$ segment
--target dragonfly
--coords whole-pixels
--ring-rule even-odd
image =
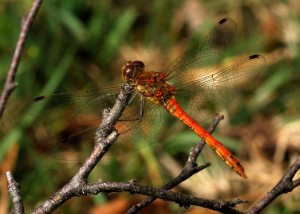
[[[75,146],[77,138],[85,137],[85,142],[93,141],[95,133],[101,121],[101,116],[104,109],[112,107],[124,82],[135,87],[132,95],[130,104],[125,110],[115,126],[120,136],[114,144],[110,152],[114,154],[122,154],[134,150],[142,148],[147,145],[158,141],[159,132],[167,128],[169,120],[180,120],[191,129],[210,146],[227,165],[243,178],[247,178],[244,168],[239,161],[226,147],[203,128],[199,123],[208,119],[232,102],[241,88],[246,88],[251,83],[265,70],[266,62],[263,56],[256,54],[240,58],[230,65],[224,65],[222,60],[226,52],[230,47],[236,35],[236,23],[229,18],[223,18],[218,23],[199,45],[189,50],[174,60],[166,70],[159,72],[146,70],[144,62],[138,60],[126,62],[121,69],[123,82],[92,91],[54,94],[47,96],[40,96],[34,99],[32,105],[33,109],[47,102],[61,109],[67,109],[64,115],[71,120],[85,121],[90,127],[77,133],[70,135],[61,147],[68,146]]]

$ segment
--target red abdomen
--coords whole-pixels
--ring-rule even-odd
[[[176,117],[182,121],[189,127],[208,144],[211,148],[215,150],[217,154],[221,157],[223,161],[225,161],[227,165],[231,167],[234,171],[242,177],[247,178],[246,174],[244,170],[244,169],[240,163],[224,145],[217,140],[209,133],[195,121],[188,115],[185,113],[178,103],[174,98],[170,98],[166,103],[164,106],[170,113],[171,114]]]

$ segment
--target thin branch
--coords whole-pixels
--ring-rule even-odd
[[[7,180],[8,186],[8,190],[12,199],[13,207],[13,209],[14,213],[21,214],[25,213],[24,210],[24,209],[20,194],[19,185],[14,179],[10,171],[9,171],[7,172],[6,173]]]
[[[207,163],[199,167],[196,161],[198,157],[205,145],[206,144],[204,140],[201,140],[191,151],[183,169],[178,176],[177,176],[172,180],[166,184],[161,188],[164,190],[169,190],[186,180],[193,175],[197,173],[207,167],[210,166],[210,163]],[[129,214],[137,213],[137,212],[151,203],[157,198],[154,197],[150,197],[131,207],[126,213]],[[207,131],[210,133],[214,133],[213,132],[219,123],[220,121],[224,119],[224,115],[216,114],[213,120],[213,121]]]
[[[126,107],[126,103],[127,104],[133,91],[133,87],[124,83],[123,88],[120,93],[113,108],[109,111],[105,110],[103,114],[103,118],[102,122],[97,131],[95,139],[95,145],[93,150],[91,154],[79,170],[70,181],[63,187],[54,194],[51,198],[47,200],[34,211],[34,213],[50,213],[53,211],[63,203],[72,197],[80,195],[85,195],[83,187],[86,186],[88,176],[96,165],[101,159],[109,149],[111,145],[115,142],[119,134],[114,130],[114,126],[116,122]]]
[[[127,191],[132,194],[136,193],[155,197],[160,199],[172,201],[178,204],[187,208],[191,205],[199,206],[211,209],[217,211],[225,213],[241,213],[241,212],[232,208],[239,204],[248,202],[245,200],[236,199],[232,201],[223,201],[203,199],[198,197],[194,197],[184,194],[167,190],[163,190],[159,188],[156,188],[147,186],[143,186],[133,181],[130,182],[98,182],[89,184],[84,188],[84,192],[91,194],[96,194],[100,192],[109,192],[107,193],[116,192],[122,192]],[[82,194],[79,191],[78,194]]]
[[[268,205],[275,199],[282,194],[290,192],[295,188],[300,185],[300,179],[293,181],[293,179],[300,167],[300,156],[299,156],[294,163],[285,174],[279,182],[273,189],[269,192],[257,203],[251,209],[246,212],[248,214],[252,214],[259,213]]]
[[[17,70],[24,47],[25,42],[30,28],[37,14],[42,2],[42,0],[35,0],[31,8],[29,13],[23,23],[21,29],[17,43],[11,63],[6,79],[2,93],[0,99],[0,117],[1,119],[5,109],[6,105],[9,97],[13,91],[17,86],[17,84],[15,81],[16,74]]]

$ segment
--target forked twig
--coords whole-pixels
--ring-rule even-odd
[[[114,126],[116,122],[126,107],[127,106],[123,104],[127,104],[133,91],[133,87],[124,83],[123,88],[117,98],[114,106],[110,111],[106,110],[103,113],[103,119],[101,124],[96,134],[95,145],[93,150],[91,154],[80,168],[79,170],[70,181],[54,194],[51,198],[47,200],[34,211],[34,213],[50,213],[53,211],[63,203],[72,197],[82,195],[86,195],[85,188],[87,184],[87,180],[88,176],[96,165],[109,149],[116,140],[119,134],[114,130]]]
[[[293,178],[300,168],[300,156],[298,156],[298,157],[294,163],[285,174],[281,179],[274,187],[270,192],[269,192],[259,201],[250,209],[245,213],[250,214],[254,214],[259,213],[268,205],[275,199],[279,196],[285,193],[291,192],[293,189],[300,185],[300,178],[296,179],[298,180],[293,181]]]
[[[172,180],[166,184],[161,188],[164,190],[169,190],[173,188],[193,175],[207,167],[210,166],[210,163],[207,163],[199,167],[196,161],[198,157],[205,145],[206,144],[204,140],[201,140],[190,152],[190,154],[187,160],[183,169],[178,176],[177,176]],[[157,198],[154,197],[150,197],[146,199],[130,208],[127,212],[127,214],[137,213],[137,212],[151,203]],[[219,123],[220,121],[224,119],[224,115],[216,114],[214,118],[212,123],[208,129],[209,134],[210,133],[214,133],[213,132]]]

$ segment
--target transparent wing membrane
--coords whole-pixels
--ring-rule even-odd
[[[201,122],[212,117],[215,113],[220,111],[230,104],[239,92],[239,88],[247,88],[248,85],[253,83],[261,72],[265,69],[266,63],[264,57],[257,55],[253,55],[239,60],[228,67],[219,66],[219,68],[215,68],[208,73],[206,69],[202,70],[201,68],[187,72],[191,78],[183,78],[180,84],[176,87],[177,91],[177,99],[180,105],[182,105],[185,111],[198,122]],[[195,93],[196,91],[200,93]]]
[[[235,22],[230,19],[226,18],[221,20],[215,28],[209,33],[204,41],[182,55],[173,61],[167,70],[166,73],[167,78],[174,84],[181,81],[179,80],[194,69],[203,68],[215,65],[219,61],[222,59],[223,54],[225,50],[229,48],[235,38],[236,34],[236,26]]]

